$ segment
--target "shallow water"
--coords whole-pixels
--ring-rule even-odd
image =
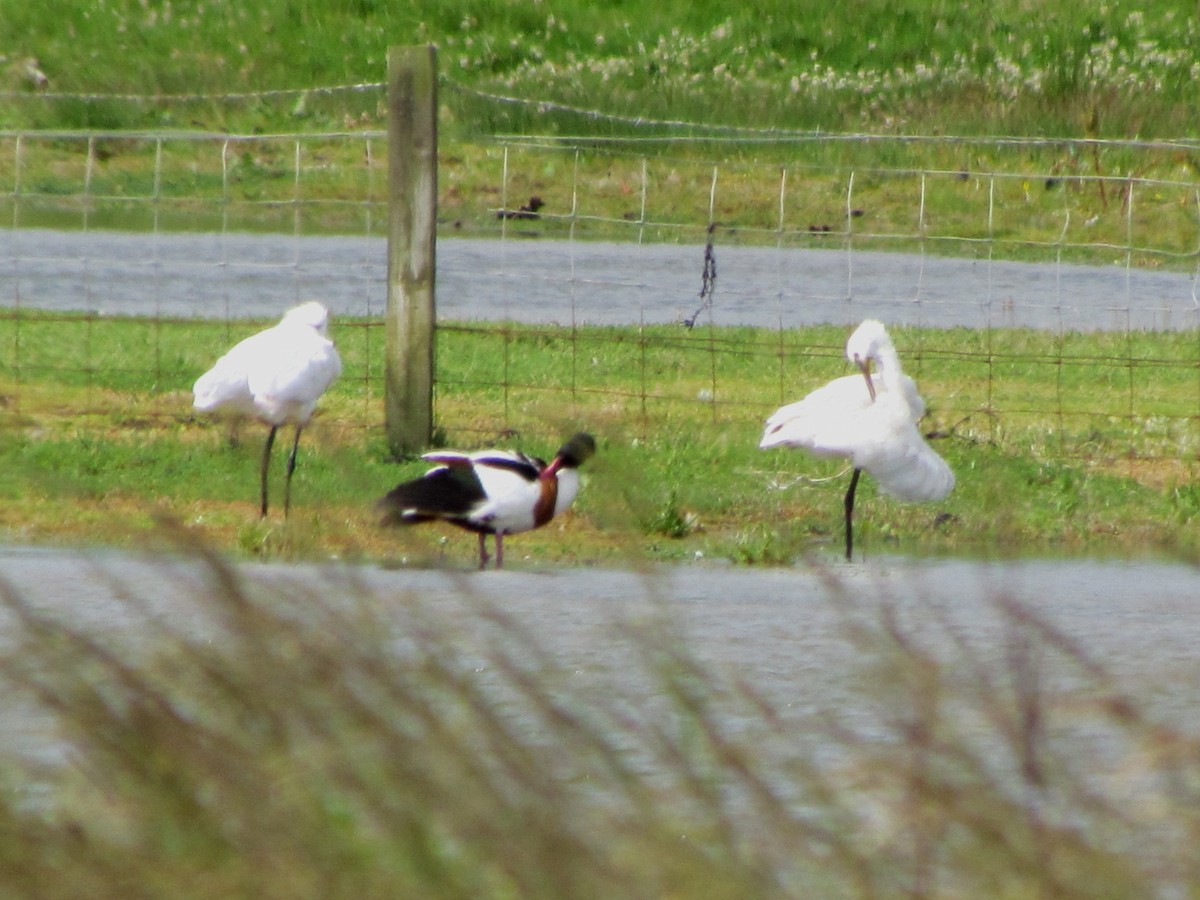
[[[1088,560],[984,562],[896,558],[818,568],[758,569],[696,564],[633,572],[602,569],[458,571],[333,564],[238,564],[235,570],[251,584],[268,586],[297,601],[298,614],[306,604],[419,604],[426,613],[461,625],[458,645],[463,653],[487,655],[472,642],[480,602],[490,605],[533,634],[563,669],[590,678],[620,680],[627,669],[620,657],[630,651],[613,638],[621,626],[652,621],[667,628],[703,666],[744,679],[782,709],[836,707],[846,701],[845,684],[862,660],[851,634],[854,627],[877,625],[883,612],[894,615],[936,655],[959,653],[965,645],[978,660],[1002,664],[1020,627],[999,601],[1003,598],[1045,620],[1116,679],[1145,690],[1158,714],[1186,728],[1200,725],[1200,572],[1186,565]],[[202,598],[212,587],[212,571],[180,556],[8,546],[0,550],[0,579],[31,607],[90,633],[107,635],[133,650],[153,645],[163,626],[187,634],[211,627]],[[0,608],[0,636],[9,632],[10,611]]]
[[[878,252],[721,246],[714,248],[718,274],[712,307],[698,318],[703,323],[768,327],[853,323],[869,315],[893,324],[1081,330],[1184,329],[1200,324],[1196,278],[1191,275],[1107,267],[1006,262]],[[386,308],[386,243],[383,238],[268,235],[235,233],[153,234],[0,229],[0,306],[151,316],[272,318],[298,301],[320,298],[338,315],[380,316]],[[438,243],[437,301],[440,315],[451,320],[494,320],[570,324],[677,323],[698,313],[704,246],[517,239],[441,239]]]
[[[938,711],[998,782],[1024,789],[1010,741],[990,716],[1022,683],[1043,699],[1044,755],[1070,760],[1070,779],[1118,803],[1161,809],[1172,782],[1150,770],[1139,737],[1097,714],[1072,714],[1098,693],[1127,697],[1152,721],[1200,735],[1200,573],[1185,565],[1077,560],[985,563],[897,558],[813,568],[751,569],[698,563],[636,572],[597,569],[474,571],[381,568],[373,565],[240,563],[233,567],[246,592],[305,623],[352,622],[363,609],[386,628],[384,646],[399,656],[431,657],[466,679],[526,741],[562,740],[500,660],[533,674],[537,691],[568,708],[621,726],[611,738],[627,771],[667,788],[676,776],[646,735],[659,727],[688,730],[676,695],[664,687],[660,648],[677,647],[703,674],[702,705],[725,739],[750,747],[755,765],[784,802],[807,803],[793,767],[801,759],[826,771],[850,804],[868,802],[878,756],[901,765],[906,751],[905,721],[921,703],[871,669],[888,654],[887,628],[955,672],[985,679],[937,692]],[[0,586],[8,592],[0,607],[0,653],[11,653],[18,635],[12,598],[130,660],[176,647],[180,635],[196,646],[223,640],[215,571],[180,555],[0,547]],[[58,775],[79,750],[60,733],[55,717],[32,700],[6,690],[0,706],[0,757],[21,764],[11,801],[28,810],[53,806]],[[1029,624],[1032,616],[1058,632],[1051,640]],[[752,797],[738,794],[732,805],[753,809]]]

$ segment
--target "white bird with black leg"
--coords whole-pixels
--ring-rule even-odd
[[[767,421],[759,447],[763,449],[777,446],[800,447],[818,456],[849,458],[854,468],[844,502],[846,559],[851,560],[853,547],[852,520],[855,494],[861,471],[870,472],[884,492],[908,502],[940,501],[954,488],[955,476],[944,460],[930,447],[916,427],[926,407],[912,379],[903,373],[895,347],[882,322],[866,319],[853,333],[846,343],[846,356],[863,374],[841,377],[812,392],[799,401],[780,408]],[[871,373],[872,360],[879,371]]]
[[[242,340],[217,361],[215,365],[198,379],[193,387],[195,408],[203,413],[221,409],[258,419],[269,427],[260,465],[261,516],[266,517],[268,510],[268,469],[271,452],[278,429],[287,424],[295,426],[295,435],[287,463],[284,502],[285,517],[290,510],[290,483],[295,467],[300,434],[309,421],[320,398],[340,374],[342,366],[338,352],[327,334],[329,313],[319,302],[307,302],[288,311],[276,325]]]

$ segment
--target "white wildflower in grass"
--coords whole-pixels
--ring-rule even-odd
[[[750,106],[766,111],[788,98],[799,98],[814,110],[835,106],[852,114],[873,116],[890,105],[965,87],[987,102],[1018,111],[1022,105],[1080,90],[1117,92],[1128,100],[1143,91],[1170,91],[1200,78],[1200,61],[1185,48],[1168,50],[1149,32],[1144,15],[1131,15],[1111,26],[1103,22],[1053,33],[1045,29],[1014,29],[991,40],[974,37],[957,46],[943,42],[912,62],[899,66],[841,65],[819,45],[807,48],[807,59],[797,62],[766,46],[769,40],[757,31],[735,44],[735,19],[730,17],[700,36],[685,33],[678,25],[653,37],[638,39],[626,29],[629,40],[606,56],[612,42],[607,29],[595,32],[590,42],[599,52],[583,58],[560,44],[567,24],[552,14],[545,19],[545,42],[532,47],[496,80],[517,93],[602,107],[607,97],[613,105],[638,104],[640,114],[666,113],[656,107],[677,89],[709,88],[719,93],[704,103],[729,101],[737,119],[754,113]],[[475,70],[495,61],[493,55],[471,48]],[[863,42],[868,52],[878,54],[882,38]],[[1185,19],[1186,29],[1200,41],[1200,27]]]

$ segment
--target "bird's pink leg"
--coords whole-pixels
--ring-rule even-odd
[[[480,563],[479,568],[481,571],[485,569],[489,558],[486,547],[486,533],[479,531],[478,536]]]
[[[495,536],[496,548],[496,569],[501,569],[503,565],[503,535],[501,532],[497,532]]]

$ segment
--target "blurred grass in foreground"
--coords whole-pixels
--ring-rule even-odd
[[[105,574],[128,615],[132,631],[90,629],[72,614],[57,615],[5,589],[0,613],[7,620],[0,672],[10,710],[42,708],[68,749],[56,763],[33,768],[10,758],[0,799],[0,894],[25,897],[496,898],[648,897],[1183,897],[1200,885],[1200,740],[1147,714],[1130,686],[1118,683],[1073,640],[1003,593],[990,601],[1004,651],[984,659],[934,611],[915,619],[899,604],[823,573],[825,599],[843,620],[845,699],[835,707],[806,687],[800,658],[794,676],[802,713],[777,706],[736,670],[716,671],[704,665],[678,636],[661,583],[647,575],[641,613],[614,618],[604,658],[621,671],[621,691],[579,673],[529,621],[488,598],[485,580],[460,579],[457,591],[380,596],[347,569],[270,581],[183,540],[201,576],[167,606]],[[185,562],[163,556],[163,576],[176,583]]]

